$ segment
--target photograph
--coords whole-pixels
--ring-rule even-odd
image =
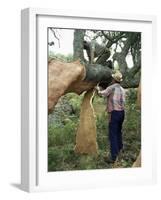
[[[80,170],[94,170],[105,169],[126,168],[141,167],[141,149],[142,145],[141,138],[141,80],[142,36],[142,32],[136,32],[113,30],[78,29],[55,27],[47,27],[47,38],[48,60],[46,61],[48,64],[48,156],[48,172]]]

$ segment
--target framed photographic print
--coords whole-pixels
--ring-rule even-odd
[[[151,66],[155,68],[156,20],[154,16],[114,14],[110,13],[96,13],[81,11],[40,9],[30,8],[22,10],[21,19],[21,47],[22,51],[21,60],[22,69],[21,74],[21,131],[22,135],[21,146],[21,185],[23,190],[31,192],[36,191],[50,191],[66,189],[106,187],[120,185],[151,184],[156,182],[155,134],[153,130],[152,106],[152,98],[149,94],[153,85],[148,81],[152,79]]]

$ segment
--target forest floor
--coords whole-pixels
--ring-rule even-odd
[[[74,149],[75,144],[76,132],[79,121],[80,106],[82,101],[83,95],[79,96],[74,94],[68,94],[61,98],[55,108],[54,112],[48,116],[48,170],[51,171],[81,170],[90,169],[99,169],[122,168],[127,168],[131,167],[133,163],[136,159],[138,155],[141,148],[141,113],[139,109],[137,109],[136,102],[136,90],[130,90],[127,97],[126,110],[125,118],[123,126],[123,137],[124,151],[119,156],[116,165],[108,164],[104,161],[104,157],[108,155],[110,150],[109,146],[108,133],[108,118],[106,110],[106,103],[105,99],[97,96],[94,98],[93,105],[96,115],[97,135],[98,151],[98,155],[81,155],[75,154]]]

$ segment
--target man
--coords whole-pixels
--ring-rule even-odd
[[[101,91],[99,87],[97,85],[96,89],[98,90],[98,94],[107,97],[107,111],[109,114],[109,132],[110,150],[111,156],[105,160],[109,163],[113,163],[115,162],[120,151],[123,147],[122,138],[122,126],[124,119],[125,99],[125,92],[123,88],[121,87],[120,83],[122,80],[122,76],[121,72],[117,70],[114,74],[112,74],[113,79],[112,80],[112,84],[104,90]]]

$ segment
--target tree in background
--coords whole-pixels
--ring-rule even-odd
[[[140,79],[141,63],[141,33],[135,32],[129,32],[107,31],[98,31],[86,30],[88,31],[80,30],[75,30],[74,35],[74,39],[73,43],[74,49],[74,60],[81,59],[85,63],[87,74],[85,79],[90,81],[91,80],[98,82],[106,82],[110,78],[108,74],[112,72],[109,69],[113,68],[114,62],[117,62],[125,80],[122,83],[123,87],[128,88],[138,87]],[[127,56],[131,56],[133,64],[131,68],[128,67],[127,60]],[[84,49],[86,50],[88,59],[85,58]],[[97,70],[94,69],[97,68]]]

